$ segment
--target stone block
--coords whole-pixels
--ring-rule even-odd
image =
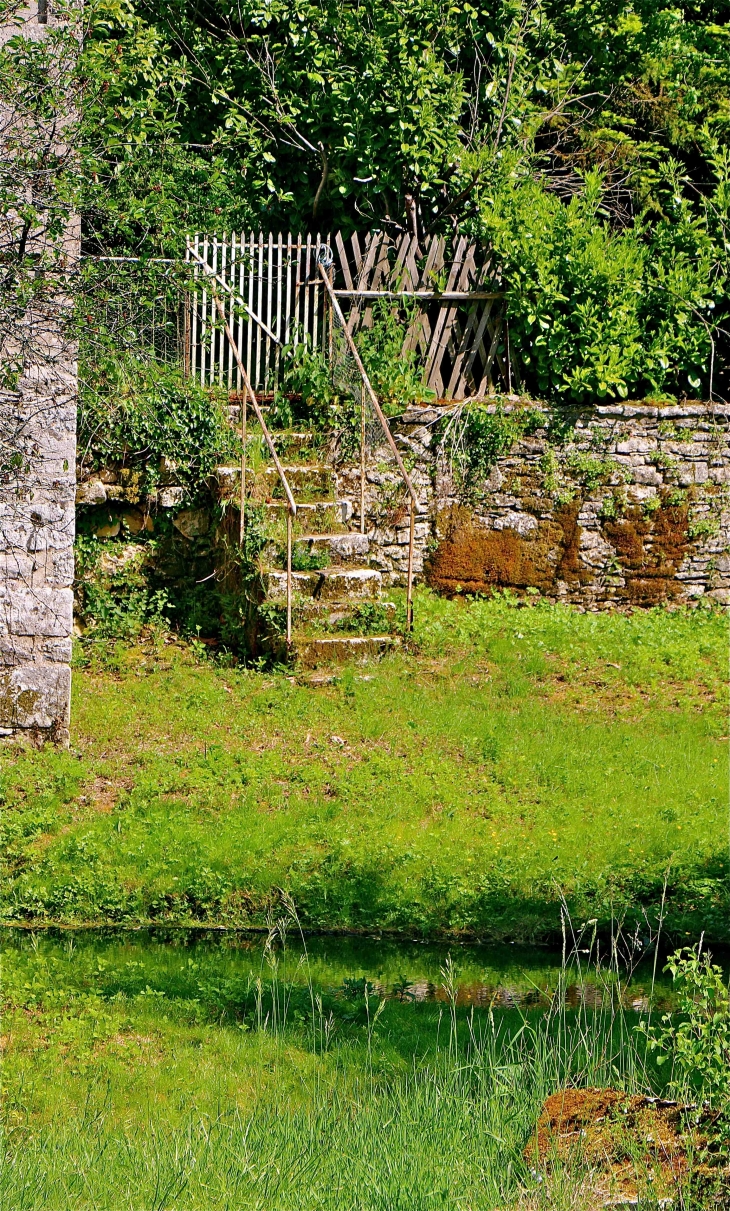
[[[657,487],[661,485],[663,481],[661,474],[652,466],[634,467],[633,474],[634,481],[639,484]]]
[[[210,515],[206,509],[192,509],[180,512],[173,520],[173,525],[185,538],[192,539],[205,535],[210,527]]]
[[[72,656],[72,637],[67,638],[47,639],[36,640],[34,650],[36,657],[40,654],[43,658],[41,663],[70,663]]]
[[[73,582],[74,574],[74,554],[73,549],[70,545],[62,549],[55,549],[50,554],[50,559],[46,558],[45,577],[48,584],[55,587],[70,587]]]
[[[23,637],[13,636],[0,629],[0,667],[7,668],[31,664],[34,659],[34,641],[32,637]]]
[[[69,668],[58,664],[24,666],[0,672],[0,727],[11,729],[35,729],[52,730],[68,735],[71,672]]]
[[[680,485],[684,487],[707,482],[709,475],[709,470],[707,462],[695,462],[691,463],[684,463],[679,470],[678,481]]]
[[[158,502],[160,507],[167,509],[178,507],[183,502],[184,496],[184,491],[182,487],[178,486],[162,488],[158,494]]]
[[[656,449],[657,443],[655,439],[645,437],[633,436],[628,439],[617,443],[616,450],[616,454],[627,454],[646,453]]]
[[[107,489],[102,481],[95,479],[78,485],[76,492],[76,503],[90,505],[100,504],[106,502],[107,498]]]
[[[718,484],[730,483],[730,465],[723,465],[719,466],[714,466],[710,468],[708,477],[711,482]]]
[[[58,589],[40,586],[36,588],[17,585],[0,586],[0,615],[9,634],[19,636],[67,637],[71,634],[73,610],[73,594],[71,589]]]

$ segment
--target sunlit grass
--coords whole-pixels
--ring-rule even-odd
[[[577,1010],[566,1010],[562,994],[569,969],[554,969],[548,1008],[536,1011],[460,1010],[456,1003],[460,975],[448,957],[441,967],[442,1004],[415,1004],[328,989],[317,979],[300,947],[289,954],[281,927],[296,928],[296,913],[286,910],[284,919],[273,923],[267,949],[246,980],[243,955],[235,965],[222,949],[147,948],[143,939],[80,940],[22,936],[6,947],[3,995],[6,1154],[0,1185],[4,1205],[28,1209],[207,1208],[341,1208],[516,1207],[540,1185],[523,1155],[545,1095],[566,1084],[617,1084],[631,1091],[663,1088],[637,1031],[638,1016],[623,1009],[620,967],[596,965],[595,946],[589,957],[590,973],[570,969],[570,980],[587,975],[602,992],[591,1009],[580,996]],[[566,1200],[573,1198],[579,1173],[565,1179]]]
[[[416,648],[365,669],[341,669],[333,683],[315,686],[286,672],[261,672],[196,661],[190,650],[161,639],[131,648],[102,648],[75,674],[73,750],[6,755],[2,775],[7,853],[6,918],[41,920],[192,920],[243,924],[262,921],[282,886],[293,894],[306,924],[322,928],[389,929],[413,934],[463,930],[487,937],[540,938],[559,931],[561,895],[577,919],[597,917],[602,927],[622,913],[641,923],[665,898],[668,927],[678,936],[730,937],[725,690],[726,619],[718,613],[652,611],[631,616],[579,614],[564,607],[517,608],[508,601],[450,603],[422,592],[417,602]]]

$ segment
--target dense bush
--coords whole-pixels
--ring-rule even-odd
[[[92,465],[119,464],[143,470],[145,488],[155,488],[159,475],[160,459],[167,459],[175,468],[175,481],[183,484],[189,496],[193,496],[204,487],[206,478],[224,457],[235,449],[235,436],[225,416],[221,396],[213,389],[202,389],[190,380],[184,380],[178,371],[149,360],[135,359],[107,349],[102,357],[96,348],[82,354],[78,439],[81,457]]]
[[[711,333],[715,317],[727,303],[727,279],[706,213],[678,196],[670,199],[667,215],[652,224],[646,216],[627,230],[614,230],[608,220],[600,177],[589,175],[584,191],[565,204],[535,181],[503,192],[489,224],[506,280],[511,346],[522,365],[527,387],[543,396],[579,400],[672,392],[692,395],[709,386],[713,345]],[[718,184],[711,201],[723,206],[725,190]]]

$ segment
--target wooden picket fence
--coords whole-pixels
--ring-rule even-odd
[[[440,398],[458,399],[487,395],[499,381],[506,391],[518,387],[519,378],[504,316],[504,299],[490,254],[472,238],[433,236],[420,245],[414,236],[374,232],[345,239],[339,232],[334,236],[249,233],[235,236],[198,236],[188,241],[186,259],[193,265],[193,283],[185,310],[185,371],[203,384],[227,385],[229,390],[240,390],[242,385],[233,352],[217,319],[209,275],[215,275],[216,289],[226,301],[228,320],[238,352],[255,389],[270,392],[279,380],[283,347],[305,343],[327,355],[332,348],[333,326],[331,307],[317,267],[320,257],[329,265],[328,273],[351,333],[373,324],[374,312],[383,301],[402,312],[405,322],[403,352],[414,351],[426,384]]]

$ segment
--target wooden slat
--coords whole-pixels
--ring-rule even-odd
[[[284,335],[285,344],[289,344],[291,333],[292,301],[292,242],[291,231],[287,235],[286,262],[286,309]]]
[[[217,313],[214,297],[211,291],[210,302],[210,322],[209,326],[210,336],[210,345],[208,354],[209,362],[209,384],[214,385],[216,375]],[[218,263],[219,243],[218,238],[214,237],[212,245],[212,268],[214,273],[218,273]]]
[[[381,233],[371,233],[368,237],[365,254],[360,261],[360,267],[357,280],[357,290],[366,288],[369,275],[381,242]],[[352,334],[356,331],[360,316],[360,308],[356,305],[351,309],[347,324],[348,331]],[[353,235],[353,243],[355,238]]]
[[[477,394],[477,398],[482,398],[491,382],[491,368],[495,355],[502,324],[502,317],[500,316],[497,323],[492,329],[492,339],[489,352],[486,359],[481,381]],[[492,327],[488,322],[488,327]]]
[[[309,343],[310,337],[310,268],[312,248],[311,232],[307,236],[303,276],[304,301],[303,304],[303,338],[305,343]]]
[[[316,234],[316,243],[313,254],[312,275],[314,279],[312,290],[313,297],[312,302],[312,349],[316,350],[318,343],[318,326],[319,286],[319,280],[316,269],[318,256],[321,243],[320,233]]]
[[[404,342],[403,353],[421,348],[424,358],[427,353],[431,337],[431,324],[425,308],[410,329]],[[443,237],[433,236],[431,242],[417,287],[421,289],[426,283],[430,284],[430,274],[441,269],[444,261],[445,243]]]
[[[226,344],[223,339],[219,339],[217,352],[218,372],[219,385],[222,386],[223,382],[224,365],[226,352]],[[227,239],[225,233],[220,244],[221,259],[220,276],[227,282]]]
[[[207,338],[207,290],[203,287],[201,301],[201,322],[200,345],[200,379],[201,387],[205,385],[206,344]],[[202,257],[207,264],[208,258],[208,237],[206,236],[203,243]]]
[[[242,231],[239,236],[238,253],[238,277],[237,288],[241,300],[244,296],[245,242],[245,237]],[[237,348],[239,361],[243,360],[242,353],[244,324],[244,314],[241,309],[239,300],[239,317],[237,325]],[[240,392],[242,385],[240,367],[236,364],[236,387]]]
[[[341,232],[337,231],[335,238],[335,245],[339,258],[340,266],[346,289],[352,291],[354,287],[344,243]]]
[[[263,232],[260,230],[258,238],[257,281],[257,294],[256,314],[263,319],[262,313],[264,294],[264,245]],[[256,323],[256,338],[255,369],[252,384],[255,390],[259,387],[262,381],[261,366],[262,338],[262,328]]]
[[[294,282],[295,293],[294,316],[294,342],[295,348],[301,339],[301,333],[299,319],[300,314],[301,280],[302,239],[301,233],[299,233],[297,238],[296,253],[296,260]]]
[[[473,381],[473,366],[478,353],[483,346],[484,335],[493,305],[493,301],[489,300],[484,306],[480,317],[476,323],[475,331],[473,331],[464,356],[461,360],[460,367],[460,375],[455,390],[455,398],[459,398],[459,392],[469,390],[468,383],[469,378]],[[478,314],[479,308],[474,308],[474,316]],[[482,353],[485,363],[486,361],[486,353]]]
[[[405,264],[408,276],[408,279],[404,279],[404,289],[418,290],[419,272],[417,262],[418,241],[416,237],[412,237],[405,256]],[[410,282],[410,286],[406,286],[406,280]]]
[[[194,302],[192,322],[192,326],[191,375],[192,379],[195,380],[198,360],[198,320],[199,296],[197,286],[197,282],[199,275],[199,266],[196,260],[194,271],[194,281],[195,285],[194,294]],[[199,236],[196,232],[194,244],[194,251],[197,256],[199,250]]]
[[[448,388],[449,395],[458,400],[464,396],[464,392],[469,390],[467,383],[477,352],[478,347],[483,337],[485,324],[495,300],[490,298],[487,308],[480,308],[477,304],[470,309],[463,335]],[[490,266],[488,260],[482,266],[476,281],[475,298],[478,298],[479,288],[488,284]],[[485,321],[480,328],[482,317]]]
[[[362,267],[362,254],[357,233],[355,231],[351,238],[351,243],[353,251],[355,280],[359,280]]]
[[[277,284],[276,305],[276,324],[275,333],[278,341],[281,342],[282,324],[283,266],[284,251],[282,233],[279,231],[277,242],[277,269],[276,280]],[[278,343],[275,350],[274,379],[274,388],[278,387],[280,370],[280,346]]]
[[[236,240],[235,233],[231,233],[230,247],[229,280],[232,290],[236,288]],[[227,348],[227,386],[229,393],[232,388],[233,374],[233,347],[226,342]],[[232,292],[229,298],[229,327],[234,331],[235,321],[235,300],[234,295]]]
[[[373,266],[370,281],[370,289],[377,291],[382,281],[387,278],[390,270],[390,264],[389,253],[391,246],[390,238],[387,233],[383,233]],[[373,320],[373,306],[366,306],[362,318],[361,327],[371,328]]]
[[[454,361],[452,372],[447,389],[447,395],[453,398],[459,398],[466,385],[466,372],[465,368],[471,347],[474,341],[474,330],[478,323],[480,307],[475,303],[468,313]],[[475,300],[479,299],[481,287],[485,285],[489,270],[488,263],[475,273],[475,288],[471,295]]]
[[[448,338],[448,333],[454,310],[450,308],[445,311],[441,311],[435,322],[429,350],[424,367],[424,378],[429,386],[436,390],[439,395],[442,389],[442,382],[440,374],[439,356],[442,348]],[[463,235],[459,240],[446,285],[446,290],[453,290],[460,274],[467,246],[467,239]]]
[[[270,231],[268,238],[268,248],[266,318],[267,325],[271,330],[273,321],[272,306],[273,279],[274,267],[273,235]],[[265,390],[269,390],[269,384],[272,372],[272,344],[270,336],[266,333],[265,344],[265,363],[264,384]]]
[[[248,247],[249,257],[248,290],[248,305],[250,309],[254,310],[255,270],[255,236],[252,230],[249,235]],[[246,326],[246,343],[247,349],[245,366],[250,379],[252,376],[252,361],[254,326],[251,320],[247,317]]]

